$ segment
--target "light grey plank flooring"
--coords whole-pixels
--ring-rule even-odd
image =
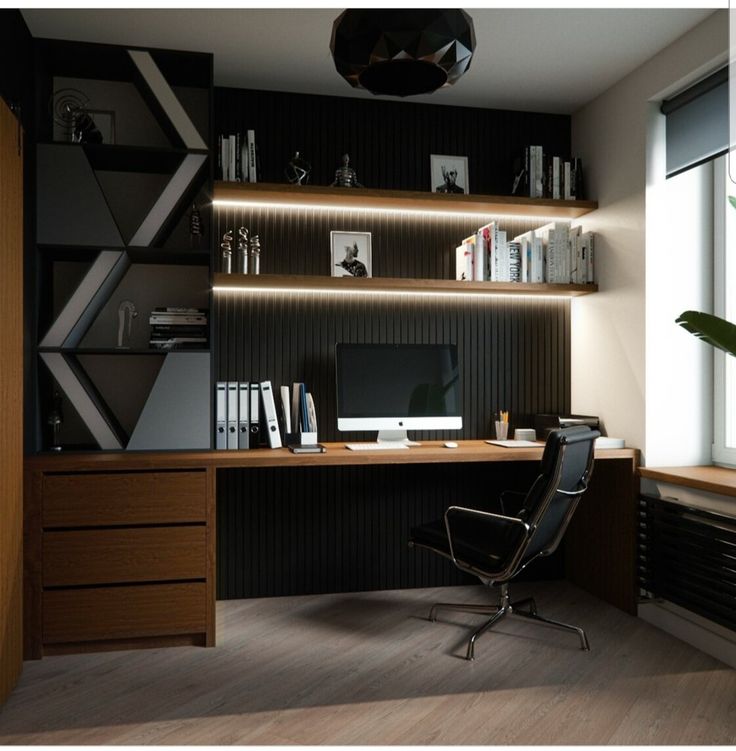
[[[653,627],[604,604],[564,581],[516,586],[517,599],[533,591],[541,613],[585,627],[593,650],[583,653],[574,634],[509,618],[479,640],[473,664],[462,659],[468,628],[484,617],[444,612],[436,624],[425,620],[433,601],[486,601],[482,586],[218,602],[218,647],[149,650],[53,657],[25,664],[20,684],[0,713],[0,744],[278,744],[444,744],[736,744],[736,671]]]

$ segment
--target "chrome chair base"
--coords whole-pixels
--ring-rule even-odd
[[[582,628],[546,618],[538,614],[535,601],[532,597],[525,598],[516,603],[512,603],[508,591],[508,584],[499,586],[499,604],[486,606],[477,604],[438,603],[432,606],[429,615],[429,621],[436,622],[436,613],[440,610],[445,610],[478,614],[492,614],[488,620],[472,633],[469,639],[466,655],[466,659],[470,661],[474,659],[474,650],[477,639],[484,633],[489,630],[507,615],[514,615],[543,623],[576,633],[580,639],[582,651],[590,651],[590,646],[586,634]],[[528,605],[529,609],[525,610],[518,609]]]

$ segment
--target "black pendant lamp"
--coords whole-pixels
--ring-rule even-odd
[[[475,36],[472,18],[461,9],[440,10],[384,9],[350,9],[345,11],[334,21],[330,47],[337,71],[354,87],[366,89],[374,94],[408,96],[430,93],[442,87],[454,84],[469,68],[475,46]]]

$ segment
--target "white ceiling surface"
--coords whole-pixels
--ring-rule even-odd
[[[474,22],[477,40],[476,51],[469,71],[453,86],[410,101],[467,106],[565,113],[573,113],[711,14],[714,9],[621,9],[469,9]],[[342,96],[372,97],[367,91],[353,89],[336,72],[328,49],[332,26],[339,9],[23,9],[23,15],[33,36],[175,49],[213,52],[215,85]]]

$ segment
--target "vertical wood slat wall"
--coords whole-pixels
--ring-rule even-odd
[[[0,704],[4,701],[18,680],[22,666],[22,625],[23,525],[22,521],[23,463],[23,176],[22,135],[18,122],[4,101],[0,98],[0,270],[0,362],[0,450]]]
[[[420,439],[491,437],[492,412],[508,408],[515,426],[529,426],[534,413],[570,410],[570,300],[507,298],[337,297],[325,293],[217,294],[213,295],[215,380],[271,380],[275,387],[303,380],[315,397],[321,441],[374,438],[366,433],[339,434],[335,427],[334,342],[457,343],[463,380],[463,431],[417,433]],[[446,561],[406,547],[410,526],[440,516],[451,502],[491,506],[496,489],[525,489],[535,469],[522,462],[500,477],[496,467],[491,478],[483,467],[362,467],[318,469],[222,471],[218,483],[218,598],[349,591],[458,583],[462,578]],[[570,155],[570,124],[568,116],[218,88],[215,92],[215,133],[232,134],[254,128],[259,149],[259,181],[284,182],[283,169],[296,149],[312,163],[312,184],[329,185],[346,150],[362,184],[371,188],[430,190],[429,154],[467,155],[473,193],[509,194],[514,160],[528,144],[542,144],[546,153]],[[455,217],[359,211],[241,207],[215,210],[215,238],[244,225],[261,239],[261,273],[331,275],[330,230],[371,232],[373,277],[455,278],[455,246],[491,217]],[[498,218],[510,238],[548,221],[544,218]],[[213,267],[220,270],[218,242]]]

